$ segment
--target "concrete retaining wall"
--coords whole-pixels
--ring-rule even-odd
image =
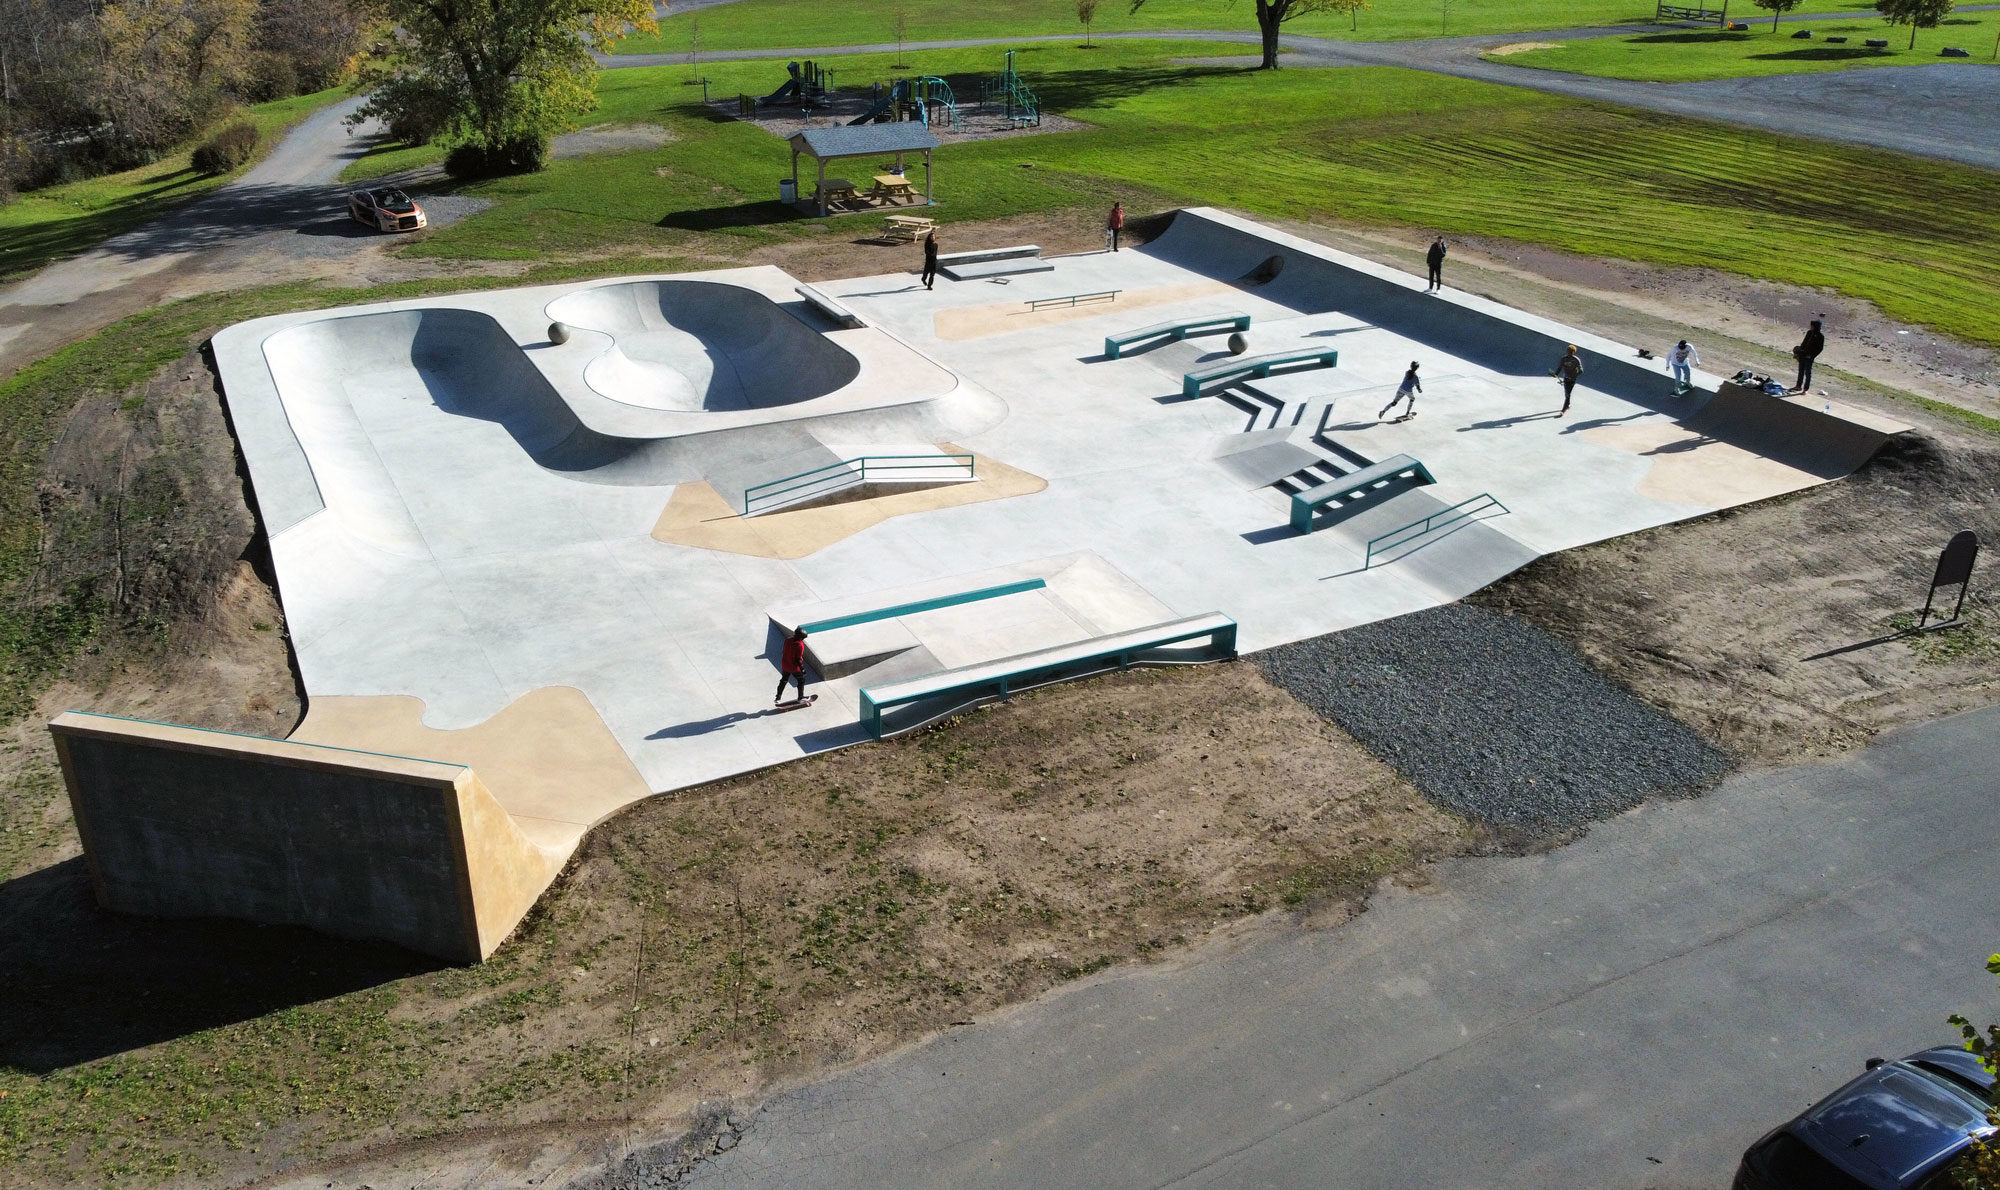
[[[1585,367],[1585,387],[1642,405],[1679,411],[1689,402],[1672,398],[1673,381],[1659,360],[1638,358],[1632,347],[1461,292],[1426,293],[1420,278],[1208,209],[1180,210],[1164,233],[1143,250],[1219,280],[1244,283],[1249,292],[1305,313],[1338,311],[1497,372],[1516,376],[1547,376],[1570,344],[1576,344]],[[1275,277],[1259,285],[1247,279],[1275,256],[1283,261]],[[1697,374],[1696,389],[1712,391],[1713,379]]]
[[[113,911],[171,917],[216,916],[308,927],[351,938],[387,941],[455,962],[478,962],[495,950],[561,868],[564,857],[530,843],[469,767],[68,711],[49,724],[99,900]]]

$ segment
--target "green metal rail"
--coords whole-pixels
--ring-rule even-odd
[[[867,456],[843,460],[745,489],[743,515],[753,515],[761,504],[767,508],[774,503],[787,503],[868,482],[873,478],[893,478],[896,472],[932,470],[948,466],[963,467],[965,480],[976,478],[974,454]]]
[[[1368,543],[1363,569],[1370,568],[1376,555],[1412,541],[1436,529],[1465,520],[1490,508],[1498,508],[1503,515],[1511,511],[1487,492],[1473,497],[1412,523],[1373,538]]]
[[[945,608],[1042,589],[1046,587],[1045,579],[1036,578],[899,604],[893,606],[803,623],[798,626],[809,633],[816,633]]]

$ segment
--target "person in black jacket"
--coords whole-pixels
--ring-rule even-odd
[[[1436,292],[1442,288],[1442,267],[1448,251],[1446,240],[1439,235],[1427,251],[1428,281],[1427,292]]]
[[[1801,343],[1792,350],[1798,365],[1797,381],[1791,391],[1795,393],[1807,392],[1811,389],[1814,363],[1824,349],[1825,341],[1821,319],[1813,319]]]
[[[923,245],[924,259],[922,281],[926,289],[932,289],[938,265],[938,248],[935,230],[926,233]]]

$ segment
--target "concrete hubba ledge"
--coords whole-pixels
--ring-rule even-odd
[[[99,902],[113,911],[165,917],[223,917],[304,926],[342,937],[390,942],[452,962],[477,963],[492,954],[560,871],[568,853],[530,842],[469,767],[72,711],[49,724]]]

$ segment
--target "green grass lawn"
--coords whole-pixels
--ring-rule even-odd
[[[23,193],[14,203],[0,207],[0,281],[40,267],[52,260],[82,252],[238,176],[264,157],[284,133],[314,112],[346,96],[344,87],[247,107],[217,123],[217,128],[245,119],[260,130],[259,148],[252,162],[232,174],[216,176],[202,175],[191,166],[191,153],[205,138],[198,138],[148,166]]]
[[[1082,35],[1073,0],[994,0],[912,4],[899,0],[744,0],[663,20],[659,34],[631,38],[618,46],[618,53],[687,52],[691,24],[698,20],[704,51],[757,48],[838,46],[895,42],[895,13],[904,11],[908,41],[1074,34]],[[1654,8],[1631,0],[1450,0],[1448,8],[1438,0],[1377,0],[1354,19],[1329,13],[1306,16],[1286,24],[1287,32],[1374,40],[1531,31],[1650,20]],[[1094,29],[1098,32],[1161,30],[1256,29],[1253,6],[1246,0],[1151,0],[1135,15],[1124,0],[1111,0],[1100,7]]]
[[[1567,42],[1558,47],[1487,57],[1510,64],[1632,80],[1672,82],[1962,60],[1939,58],[1939,48],[1952,44],[1973,51],[1973,61],[1989,61],[2000,26],[2000,12],[1965,12],[1952,17],[1935,29],[1917,30],[1915,50],[1909,49],[1911,30],[1868,19],[1782,23],[1775,33],[1769,21],[1752,21],[1749,32],[1697,30],[1611,36]],[[1888,39],[1888,48],[1870,48],[1864,44],[1867,39]],[[1791,35],[1802,28],[1813,32],[1812,40],[1795,40]],[[1846,44],[1826,44],[1826,35],[1848,37]]]
[[[1294,219],[1334,219],[1506,237],[1582,252],[1671,265],[1705,266],[1869,298],[1893,316],[2000,345],[2000,305],[1990,301],[1991,277],[2000,272],[2000,215],[1992,172],[1878,151],[1712,125],[1510,88],[1393,69],[1257,71],[1174,66],[1171,58],[1204,51],[1187,43],[1123,43],[1090,53],[1059,45],[1023,50],[1019,60],[1048,107],[1092,124],[1091,130],[948,146],[938,156],[938,216],[947,222],[1106,204],[1115,195],[1137,209],[1208,203]],[[582,252],[673,252],[693,232],[723,232],[750,246],[820,226],[775,203],[776,180],[789,170],[789,152],[775,136],[693,104],[684,66],[610,72],[601,77],[604,120],[651,120],[672,127],[678,139],[660,148],[559,161],[544,173],[467,187],[496,206],[404,250],[436,258],[527,259]],[[769,89],[770,61],[711,65],[715,93]],[[920,69],[944,75],[991,68],[991,51],[955,50],[911,56]],[[845,86],[888,74],[891,55],[839,59],[835,75]]]

